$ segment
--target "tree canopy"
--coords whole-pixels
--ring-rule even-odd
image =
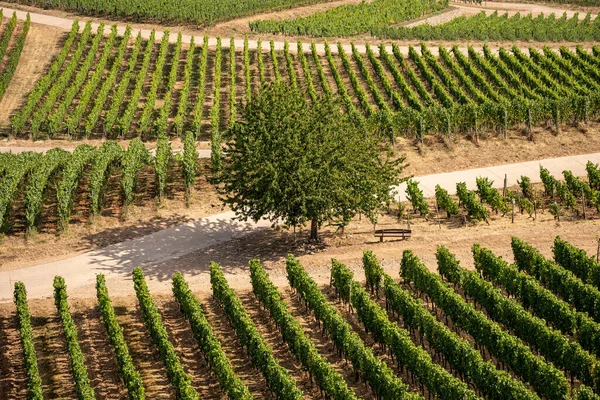
[[[336,99],[322,97],[311,103],[296,89],[284,84],[272,84],[263,88],[246,106],[239,121],[224,134],[226,145],[223,152],[222,165],[215,178],[222,199],[242,220],[267,218],[274,223],[282,222],[290,226],[299,226],[311,221],[311,239],[318,239],[318,230],[323,222],[333,222],[346,225],[356,213],[361,213],[375,221],[379,209],[393,200],[391,188],[401,182],[400,174],[404,166],[404,157],[395,157],[383,148],[376,136],[353,123],[342,110],[341,103]]]

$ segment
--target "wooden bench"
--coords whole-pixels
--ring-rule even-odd
[[[408,229],[383,229],[379,230],[375,230],[374,236],[380,238],[380,242],[383,242],[385,236],[386,237],[400,237],[404,239],[410,238],[412,234],[412,230]]]

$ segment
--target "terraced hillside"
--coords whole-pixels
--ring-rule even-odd
[[[548,48],[523,50],[517,47],[493,51],[484,44],[483,49],[457,47],[432,49],[423,44],[420,49],[409,47],[407,57],[399,46],[373,48],[367,45],[365,54],[358,47],[326,44],[324,56],[318,52],[316,45],[286,44],[283,51],[276,50],[274,43],[258,42],[258,51],[250,50],[247,40],[242,48],[231,47],[235,42],[218,40],[217,47],[209,46],[206,38],[200,43],[184,44],[180,34],[176,43],[170,45],[167,34],[158,42],[133,38],[129,29],[122,38],[107,26],[100,25],[94,33],[89,23],[81,30],[76,22],[61,51],[11,120],[12,134],[18,137],[78,139],[84,137],[131,138],[154,139],[161,133],[180,135],[189,130],[199,137],[207,137],[209,131],[222,130],[234,122],[240,108],[266,82],[283,81],[305,92],[308,100],[320,95],[338,95],[344,103],[346,111],[356,117],[357,122],[372,120],[384,131],[393,136],[402,134],[420,137],[429,133],[477,135],[480,130],[494,130],[505,134],[509,128],[553,125],[557,130],[566,121],[587,122],[596,117],[600,108],[599,82],[600,50],[596,45],[592,51],[562,47],[558,51]]]

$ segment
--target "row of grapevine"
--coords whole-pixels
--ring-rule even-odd
[[[479,398],[475,393],[468,389],[467,385],[452,375],[442,367],[432,361],[431,356],[421,347],[414,344],[406,330],[400,329],[397,324],[390,321],[384,309],[376,302],[370,299],[369,294],[361,287],[359,283],[353,280],[353,274],[346,266],[333,260],[332,273],[332,286],[341,293],[347,293],[346,301],[350,302],[356,311],[359,320],[364,325],[366,332],[370,333],[375,340],[382,345],[388,347],[395,356],[398,363],[403,364],[420,381],[427,387],[429,393],[441,398],[462,400]]]
[[[50,66],[45,76],[38,81],[32,91],[29,93],[25,104],[11,119],[13,133],[19,133],[25,126],[31,114],[35,109],[38,103],[46,93],[54,81],[69,53],[71,48],[77,37],[79,29],[79,24],[77,19],[73,24],[60,52],[56,57]]]
[[[92,388],[87,369],[84,363],[84,356],[79,344],[77,329],[70,313],[67,297],[66,285],[64,279],[57,275],[54,280],[54,298],[62,323],[73,376],[75,383],[76,392],[79,400],[91,400],[95,399],[94,389]]]
[[[219,300],[227,317],[235,331],[240,343],[247,351],[253,363],[261,372],[265,378],[270,389],[278,398],[293,399],[302,399],[303,395],[296,385],[295,381],[274,357],[272,348],[267,344],[246,312],[240,300],[229,286],[220,267],[215,263],[210,264],[210,278],[214,297]]]
[[[49,212],[44,206],[51,188],[55,188],[56,194],[59,232],[66,230],[69,224],[74,203],[81,187],[80,183],[85,177],[88,185],[84,194],[89,200],[89,218],[100,216],[104,205],[104,196],[107,189],[109,180],[117,171],[121,171],[120,188],[125,215],[129,206],[134,205],[138,177],[141,171],[151,164],[155,174],[156,195],[159,201],[166,195],[167,182],[171,179],[184,182],[186,203],[189,206],[190,196],[198,174],[198,154],[193,133],[187,132],[184,138],[184,151],[176,155],[172,151],[170,143],[166,135],[160,135],[157,144],[156,156],[152,157],[143,142],[138,138],[132,140],[126,150],[114,141],[107,141],[97,148],[84,144],[77,147],[72,153],[58,148],[49,150],[45,154],[29,152],[24,152],[17,155],[7,153],[0,156],[0,225],[4,231],[11,230],[13,223],[21,223],[25,226],[27,235],[36,231]],[[12,206],[22,197],[23,213],[14,211]],[[174,163],[181,165],[181,173],[174,174],[173,167]]]
[[[201,125],[202,121],[204,100],[208,59],[208,38],[209,37],[205,36],[203,42],[199,67],[199,74],[198,93],[193,113],[193,128],[197,138],[200,134]]]
[[[393,315],[397,314],[401,317],[404,324],[413,329],[417,329],[427,340],[430,347],[444,356],[454,370],[463,375],[465,379],[473,382],[482,393],[492,399],[537,399],[536,395],[526,389],[522,383],[512,378],[508,373],[497,369],[491,361],[484,361],[480,353],[472,347],[470,343],[453,332],[430,313],[419,300],[415,299],[389,276],[385,274],[374,254],[370,251],[365,251],[363,257],[363,267],[367,280],[367,286],[372,287],[378,297],[378,289],[383,283],[386,302],[386,309]]]
[[[182,136],[185,120],[188,116],[189,112],[190,95],[195,51],[196,50],[195,45],[194,37],[192,37],[187,52],[187,57],[184,70],[184,77],[183,86],[180,93],[179,102],[176,115],[173,122],[177,136]]]
[[[594,321],[586,314],[572,309],[569,303],[556,296],[551,290],[547,289],[535,278],[521,271],[516,267],[498,258],[494,259],[488,251],[480,252],[481,257],[491,257],[489,262],[476,262],[475,266],[483,275],[487,279],[503,288],[509,295],[513,296],[527,309],[537,316],[544,319],[552,326],[567,335],[575,337],[582,347],[600,356],[600,325]],[[516,258],[521,252],[535,254],[535,250],[519,239],[513,237],[512,242]]]
[[[258,260],[251,260],[249,264],[253,292],[260,302],[266,306],[275,322],[280,330],[284,340],[292,352],[300,361],[317,383],[326,396],[336,399],[357,399],[356,395],[348,387],[342,376],[334,370],[326,359],[320,355],[315,345],[307,336],[296,319],[292,315],[288,309],[279,292]]]
[[[578,311],[584,312],[588,313],[591,318],[600,323],[600,292],[597,287],[585,283],[570,271],[548,260],[532,247],[518,240],[513,240],[512,247],[516,264],[520,271],[524,271],[538,280],[547,288],[571,304]]]
[[[114,58],[112,66],[99,91],[95,97],[94,103],[85,120],[84,127],[84,133],[85,137],[89,136],[99,120],[105,105],[111,92],[116,84],[117,79],[122,63],[125,58],[125,54],[127,43],[126,38],[131,37],[131,29],[127,27],[116,57]],[[130,56],[135,62],[141,46],[141,32],[139,32],[132,52]],[[128,84],[132,71],[131,60],[128,68],[121,78],[121,82],[118,87],[125,82]],[[76,125],[74,119],[70,128],[71,132],[76,129]],[[115,91],[115,97],[119,97],[119,90]],[[105,120],[109,121],[108,114]],[[104,130],[106,133],[106,125]]]
[[[589,257],[585,251],[577,248],[569,243],[557,237],[554,242],[553,250],[554,258],[557,264],[570,271],[583,281],[596,287],[600,287],[600,264],[593,257]]]
[[[169,32],[165,31],[161,40],[158,57],[154,65],[154,70],[151,77],[150,87],[144,95],[145,101],[143,109],[139,121],[138,132],[142,135],[148,134],[148,129],[150,128],[151,118],[154,112],[154,108],[157,92],[162,81],[163,75],[163,70],[167,57],[167,53],[169,46]],[[177,58],[174,58],[175,62],[174,64],[175,72],[179,61],[179,54],[181,47],[181,32],[178,37],[177,45],[175,51]]]
[[[70,58],[67,64],[58,78],[49,89],[42,104],[33,115],[30,125],[30,129],[34,137],[38,134],[40,127],[46,120],[49,113],[50,113],[56,102],[65,91],[72,77],[79,65],[79,61],[87,47],[87,42],[91,35],[91,22],[87,22],[81,35],[75,52]],[[101,33],[104,25],[99,25],[97,35],[93,38],[91,46],[96,47],[102,38]]]
[[[27,400],[43,400],[42,381],[40,375],[35,347],[34,344],[34,339],[31,322],[31,317],[27,300],[27,294],[25,286],[22,282],[16,282],[14,288],[14,300],[16,307],[17,319],[20,337],[23,350],[24,365],[27,378]]]
[[[584,350],[578,343],[572,342],[558,331],[546,326],[546,321],[534,316],[528,312],[516,301],[506,297],[489,282],[481,278],[476,273],[457,267],[459,279],[453,282],[456,286],[461,288],[465,294],[484,307],[489,317],[496,321],[512,328],[513,334],[525,341],[556,366],[563,369],[585,384],[596,388],[597,382],[597,362],[595,356]],[[472,248],[477,270],[482,270],[485,265],[503,263],[488,250],[476,245]]]
[[[8,48],[10,42],[11,36],[12,38],[14,32],[17,25],[17,19],[16,12],[14,12],[8,23],[4,28],[0,37],[0,60],[2,60]],[[2,19],[3,14],[0,14],[0,22]],[[0,9],[0,13],[2,12]]]
[[[410,250],[404,250],[401,265],[401,276],[407,283],[411,283],[417,290],[428,295],[435,304],[453,321],[454,325],[470,334],[475,342],[486,347],[490,354],[510,367],[514,373],[524,381],[530,384],[539,395],[554,398],[568,399],[569,385],[563,374],[554,366],[545,362],[543,358],[535,356],[525,344],[504,330],[496,323],[488,319],[482,312],[478,311],[442,281],[440,277],[430,272]],[[449,263],[455,264],[459,262],[452,257],[448,260],[444,257],[446,252],[438,252],[438,265]]]
[[[426,14],[442,10],[447,7],[448,2],[444,0],[430,2],[424,1],[409,1],[375,0],[373,2],[343,5],[322,12],[318,12],[308,16],[285,20],[259,20],[249,23],[251,31],[298,36],[344,37],[368,32],[374,29],[385,27],[392,23],[396,23],[416,18]]]
[[[445,23],[433,26],[426,24],[419,25],[412,27],[401,27],[385,26],[371,29],[371,36],[397,40],[449,40],[511,41],[520,40],[525,41],[558,42],[563,41],[576,42],[600,40],[600,19],[593,17],[588,13],[582,20],[577,12],[569,19],[566,12],[559,18],[553,13],[547,16],[541,13],[534,17],[530,14],[523,16],[518,12],[509,18],[508,13],[501,15],[496,11],[488,16],[483,10],[478,14],[471,16],[460,16]]]
[[[372,350],[365,344],[342,317],[333,305],[329,304],[317,285],[307,273],[296,258],[289,256],[286,263],[286,267],[289,284],[300,296],[314,314],[317,320],[323,324],[324,331],[328,333],[335,346],[351,363],[356,374],[360,374],[370,386],[374,393],[383,398],[405,399],[406,398],[419,398],[408,392],[409,388],[401,381],[383,361],[374,355]]]
[[[105,278],[103,274],[98,274],[96,278],[96,286],[98,303],[104,325],[108,334],[109,340],[114,350],[120,375],[128,391],[128,398],[131,400],[141,400],[145,399],[145,389],[141,377],[132,360],[129,349],[124,337],[122,328],[119,323],[106,286]]]
[[[210,131],[211,153],[211,164],[214,171],[219,171],[221,163],[221,158],[222,136],[219,128],[220,122],[220,95],[222,60],[222,52],[221,39],[217,38],[217,46],[215,54],[215,72],[214,79],[213,102],[210,113]]]
[[[129,100],[124,111],[118,120],[114,119],[112,122],[116,121],[116,123],[121,134],[123,136],[128,132],[133,121],[138,105],[139,99],[141,98],[147,72],[150,67],[150,61],[154,46],[155,31],[153,30],[151,34],[144,53],[142,65],[139,71],[136,75],[135,86],[133,92],[131,92]],[[121,107],[122,103],[117,104],[113,101],[114,112],[115,118],[118,116],[119,108]],[[161,50],[165,53],[168,42],[162,40],[161,45]],[[127,90],[126,86],[122,91],[122,95],[124,96]],[[104,129],[110,129],[113,125],[109,125]]]
[[[229,49],[229,110],[229,114],[228,127],[232,127],[235,123],[236,119],[236,88],[237,84],[236,79],[236,61],[235,42],[233,36],[230,40]]]
[[[318,4],[324,0],[222,0],[217,3],[210,0],[178,0],[174,3],[167,3],[157,0],[148,0],[142,5],[136,2],[126,2],[115,0],[108,0],[100,2],[85,0],[10,0],[10,2],[46,8],[75,11],[86,15],[109,19],[121,17],[138,21],[153,21],[161,23],[170,23],[179,22],[200,25],[210,25],[220,21],[233,19],[249,15],[262,13],[274,9],[290,8],[302,5]]]
[[[193,334],[201,349],[204,357],[213,372],[218,378],[222,388],[231,400],[236,400],[251,399],[252,396],[245,385],[235,374],[232,369],[231,363],[223,351],[221,346],[203,312],[200,304],[191,291],[186,281],[181,273],[175,273],[172,278],[173,284],[173,294],[180,306],[182,312],[190,323]]]
[[[185,372],[178,356],[170,340],[159,311],[149,292],[142,269],[138,267],[133,272],[133,278],[136,295],[138,299],[142,313],[145,325],[159,351],[163,363],[170,381],[175,389],[178,398],[183,399],[200,399],[198,392],[193,387],[191,383],[191,377]]]
[[[88,53],[75,77],[64,94],[63,98],[58,106],[47,119],[48,130],[51,135],[59,131],[62,127],[70,107],[81,88],[85,85],[77,107],[69,117],[66,124],[69,134],[73,134],[74,125],[73,121],[81,116],[88,101],[92,94],[90,91],[101,78],[104,74],[104,70],[112,51],[113,45],[117,38],[117,26],[113,25],[109,36],[104,43],[104,48],[99,59],[96,61],[96,55],[99,49],[100,41],[94,41],[88,52]],[[92,68],[95,63],[95,67],[89,79],[88,78],[89,72]],[[99,27],[98,36],[103,35]]]
[[[439,59],[423,44],[420,50],[410,46],[407,59],[396,44],[392,45],[393,58],[382,44],[377,57],[368,45],[365,58],[354,45],[351,57],[340,43],[335,50],[325,43],[325,56],[329,68],[325,69],[315,43],[310,44],[314,65],[309,64],[301,46],[297,57],[292,56],[287,41],[282,52],[275,51],[275,44],[271,41],[268,62],[273,68],[272,80],[289,82],[291,86],[298,86],[297,70],[303,68],[307,99],[316,100],[316,86],[321,86],[324,95],[332,94],[327,75],[331,74],[337,88],[336,92],[355,121],[362,124],[367,119],[384,132],[418,137],[422,142],[425,134],[443,134],[449,141],[454,134],[467,133],[476,136],[481,129],[501,131],[506,137],[508,130],[525,124],[529,133],[534,125],[551,125],[558,131],[563,122],[587,123],[599,114],[600,100],[596,56],[579,48],[574,52],[563,48],[559,52],[530,50],[527,55],[516,47],[500,50],[498,57],[485,45],[481,55],[470,46],[466,57],[456,46],[451,49],[439,48]],[[209,124],[217,167],[222,133],[222,107],[229,108],[228,127],[238,118],[238,84],[244,84],[246,99],[251,92],[251,59],[246,43],[243,50],[245,79],[238,81],[235,63],[230,61],[228,73],[230,84],[225,105],[220,90],[223,58],[221,46],[209,50],[206,37],[197,63],[199,70],[197,77],[191,70],[198,52],[192,46],[187,50],[186,69],[181,77],[176,68],[182,47],[179,39],[170,57],[172,66],[163,96],[164,105],[158,113],[154,107],[159,98],[163,65],[167,57],[166,35],[156,47],[153,34],[144,49],[142,65],[137,65],[139,38],[135,43],[127,66],[122,65],[120,53],[128,39],[124,38],[109,70],[104,72],[107,53],[100,54],[94,73],[88,75],[85,71],[95,54],[85,53],[91,33],[87,25],[78,39],[77,49],[59,53],[59,58],[73,51],[71,58],[62,65],[54,64],[40,87],[49,88],[48,93],[34,89],[23,109],[11,120],[16,134],[60,131],[67,112],[74,111],[67,120],[68,131],[75,132],[81,123],[85,136],[98,132],[101,124],[104,134],[138,136],[140,132],[146,136],[153,125],[163,133],[182,135],[187,127],[192,127],[198,137],[205,122],[203,109],[208,99],[210,108]],[[215,55],[215,82],[212,95],[205,96],[208,59]],[[261,41],[256,60],[261,86],[269,77],[265,76],[266,64]],[[87,111],[90,100],[97,91],[98,77],[108,75],[83,125],[80,116]],[[311,68],[315,68],[321,85],[312,85]],[[153,55],[157,56],[156,68],[150,73],[150,60]],[[235,47],[230,45],[228,59],[237,58]],[[128,133],[139,116],[139,124],[136,134]],[[128,94],[132,74],[136,74],[133,90]],[[122,79],[115,87],[120,68],[124,69]],[[93,47],[101,40],[97,34],[91,41]],[[37,101],[43,103],[30,119]],[[281,56],[285,58],[286,67],[280,69]],[[195,102],[193,107],[187,107],[190,100]],[[181,89],[175,84],[181,78]],[[353,94],[360,106],[354,105]],[[173,113],[175,123],[169,124]],[[108,96],[113,101],[106,105]]]
[[[13,47],[7,54],[7,58],[3,69],[0,73],[0,100],[2,99],[17,68],[20,58],[30,26],[30,17],[28,13],[21,32],[17,38]],[[16,24],[16,14],[13,14],[8,26],[3,33],[8,39],[3,36],[0,40],[0,61],[4,57],[10,37],[8,32],[12,33]],[[6,39],[6,47],[4,42]]]
[[[154,124],[155,132],[154,132],[157,136],[166,135],[169,129],[169,120],[173,106],[173,101],[174,89],[178,76],[179,58],[182,46],[182,36],[179,32],[177,39],[175,50],[173,55],[171,58],[171,68],[169,71],[168,81],[165,90],[166,93],[162,107],[160,108],[159,115]],[[193,54],[193,48],[192,43],[189,47]],[[191,61],[191,57],[188,56],[188,61]]]

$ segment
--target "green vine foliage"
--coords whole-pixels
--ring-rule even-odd
[[[569,393],[569,385],[562,372],[552,365],[545,362],[543,358],[535,356],[523,342],[502,329],[498,324],[488,319],[486,315],[475,309],[473,305],[467,303],[462,297],[443,282],[441,277],[436,274],[431,273],[411,251],[405,249],[401,264],[401,277],[408,283],[412,283],[416,289],[428,295],[435,304],[452,320],[455,325],[471,335],[475,342],[486,347],[491,355],[511,368],[518,377],[532,385],[533,389],[541,396],[549,396],[553,398],[568,399]],[[438,270],[442,276],[451,277],[445,271],[460,271],[458,262],[455,257],[448,252],[439,251],[436,255],[438,262]],[[460,277],[460,273],[455,273],[455,277]]]
[[[103,322],[108,334],[109,340],[115,352],[120,375],[128,391],[128,396],[129,400],[141,400],[145,399],[145,391],[143,383],[139,373],[134,364],[130,354],[129,349],[124,337],[122,327],[120,326],[106,286],[105,278],[103,274],[96,275],[96,282],[97,298]]]
[[[137,184],[137,178],[139,173],[146,165],[150,159],[150,155],[143,142],[138,138],[131,141],[122,161],[122,173],[121,186],[124,206],[127,213],[127,208],[134,203],[134,196]]]
[[[81,400],[95,400],[95,395],[93,387],[92,389],[87,369],[84,363],[84,356],[79,344],[77,328],[71,316],[67,298],[66,284],[62,277],[56,276],[54,279],[54,298],[62,323],[73,376],[78,399]]]
[[[356,311],[359,321],[364,325],[365,331],[371,335],[374,340],[390,350],[395,356],[398,363],[402,364],[424,384],[432,394],[447,399],[463,400],[470,399],[478,399],[475,393],[468,389],[467,384],[452,375],[439,365],[433,362],[429,353],[421,347],[413,343],[407,331],[402,329],[388,318],[386,311],[376,301],[372,300],[366,291],[362,288],[358,282],[354,281],[352,272],[342,264],[336,263],[332,271],[332,286],[343,296],[348,293],[350,302]]]
[[[379,289],[381,288],[383,279],[384,272],[377,258],[373,252],[369,250],[365,250],[363,253],[363,268],[365,272],[366,280],[367,287],[371,290],[372,293],[379,294]]]
[[[344,379],[329,363],[326,358],[320,355],[312,340],[308,337],[298,322],[289,311],[279,292],[258,260],[251,260],[249,264],[252,285],[254,294],[266,307],[280,330],[284,340],[292,352],[299,360],[319,386],[327,398],[351,400],[358,398],[348,387]]]
[[[380,359],[374,355],[372,351],[352,329],[333,305],[328,302],[325,296],[320,290],[316,282],[312,279],[294,256],[290,255],[286,262],[286,269],[289,283],[306,303],[308,307],[314,314],[317,320],[323,324],[324,331],[328,333],[338,351],[351,362],[355,374],[362,377],[370,386],[374,393],[383,398],[398,399],[417,399],[421,397],[408,392],[409,388],[401,379],[395,376],[390,368]]]
[[[553,249],[554,259],[557,264],[570,271],[586,283],[593,285],[598,288],[600,285],[600,263],[595,260],[595,258],[588,256],[585,250],[580,249],[563,240],[558,235],[555,239]]]
[[[142,313],[145,325],[159,351],[164,366],[168,376],[175,390],[178,399],[187,400],[199,400],[200,397],[197,391],[193,388],[192,379],[184,370],[179,358],[172,344],[169,339],[167,330],[164,325],[159,311],[149,292],[142,269],[138,266],[133,272],[133,278],[136,295],[138,299]]]
[[[39,224],[42,214],[42,204],[50,183],[55,179],[62,169],[71,160],[71,154],[64,150],[57,148],[48,151],[35,167],[32,172],[25,193],[25,220],[28,234],[33,233]]]
[[[417,329],[426,339],[432,349],[442,354],[450,364],[452,368],[464,376],[466,380],[472,382],[485,395],[494,400],[523,399],[535,400],[540,398],[527,389],[522,382],[512,377],[509,373],[497,368],[491,360],[485,361],[479,351],[474,348],[467,340],[462,338],[451,330],[427,310],[421,301],[417,300],[407,291],[402,289],[390,276],[384,275],[386,304],[390,313],[400,315],[404,324],[413,329]]]
[[[165,196],[168,178],[169,167],[173,156],[169,139],[166,134],[161,133],[158,138],[157,145],[156,155],[154,159],[156,191],[160,202],[162,202],[164,196]]]
[[[536,249],[517,239],[513,239],[512,243],[512,247],[516,264],[519,269],[526,272],[534,277],[538,280],[547,288],[564,299],[567,299],[572,306],[579,311],[588,313],[591,318],[600,323],[600,290],[593,285],[587,284],[579,278],[571,271],[546,259]]]
[[[501,211],[503,216],[510,211],[509,207],[505,200],[499,192],[498,190],[493,187],[493,182],[486,177],[476,177],[477,192],[482,202],[484,202],[491,206],[493,211]]]
[[[116,168],[120,166],[124,153],[125,153],[121,146],[115,141],[106,141],[98,150],[90,173],[88,195],[90,199],[90,210],[91,216],[95,216],[99,215],[102,209],[104,195],[107,183],[112,171]]]
[[[185,183],[185,192],[186,206],[189,207],[191,195],[191,193],[195,185],[198,168],[197,162],[198,156],[198,152],[195,145],[195,137],[193,133],[188,131],[184,137],[184,150],[181,159],[181,163],[184,181]]]
[[[21,185],[34,168],[40,161],[42,157],[40,153],[24,152],[15,157],[5,166],[4,175],[0,189],[0,231],[7,229],[7,220],[11,210],[13,200]]]
[[[415,212],[419,212],[420,214],[425,216],[429,215],[429,206],[425,200],[423,195],[423,191],[418,187],[418,183],[410,178],[407,182],[406,195],[411,204]]]
[[[447,190],[443,189],[440,185],[436,185],[435,190],[435,195],[438,207],[442,210],[445,210],[448,218],[454,215],[459,215],[460,211],[459,207],[457,203],[449,194]]]
[[[600,190],[600,168],[598,164],[594,164],[590,161],[588,161],[586,165],[586,170],[588,178],[589,185],[595,190]]]
[[[294,380],[273,355],[273,350],[266,342],[245,310],[240,300],[229,286],[219,265],[213,262],[210,266],[211,283],[214,297],[219,300],[227,317],[235,331],[240,343],[247,351],[253,363],[261,372],[265,378],[268,386],[278,398],[293,399],[303,399],[303,393],[298,389]]]
[[[236,400],[249,400],[253,397],[245,385],[236,375],[232,368],[231,363],[222,349],[219,341],[213,332],[211,327],[202,310],[201,305],[194,296],[182,274],[178,272],[173,275],[172,281],[173,283],[173,293],[181,308],[181,310],[190,323],[193,334],[202,351],[202,354],[209,365],[212,371],[218,378],[224,392],[228,395],[229,399]]]
[[[17,320],[23,351],[24,364],[27,377],[27,400],[41,400],[44,398],[43,393],[42,382],[39,370],[34,341],[34,337],[31,322],[31,318],[27,298],[26,288],[22,282],[16,282],[14,289],[14,300],[16,307]]]
[[[92,164],[96,156],[96,149],[88,145],[80,145],[75,150],[68,163],[65,164],[60,180],[57,186],[58,220],[58,227],[59,231],[63,232],[67,230],[71,215],[77,189],[87,167]]]
[[[577,342],[572,342],[558,331],[547,326],[546,321],[533,315],[525,310],[519,303],[505,296],[489,282],[481,278],[474,272],[463,270],[461,282],[454,282],[465,291],[463,292],[484,307],[488,315],[496,321],[512,328],[513,334],[529,344],[556,366],[565,370],[585,384],[597,388],[598,378],[595,374],[600,373],[600,366],[594,356],[585,350]],[[473,245],[473,253],[476,269],[483,272],[489,264],[491,269],[505,268],[508,264],[487,249],[482,248],[478,245]]]

